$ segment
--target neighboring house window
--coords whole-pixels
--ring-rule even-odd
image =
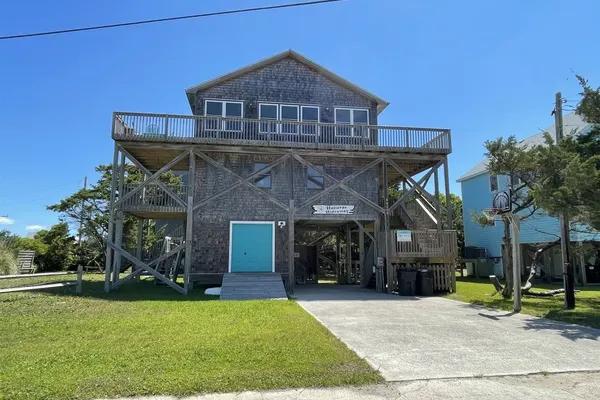
[[[254,183],[256,187],[263,188],[271,188],[271,170],[268,170],[270,171],[257,175],[254,179]],[[269,165],[266,163],[254,163],[254,172],[256,172],[267,167]]]
[[[315,189],[320,190],[324,189],[324,178],[322,174],[316,170],[308,166],[307,171],[307,189]],[[320,169],[323,170],[323,166],[315,166]]]
[[[279,108],[277,104],[259,104],[259,120],[276,121],[279,119]],[[259,129],[261,133],[276,133],[278,129],[278,125],[277,122],[261,122],[259,125]]]
[[[521,178],[519,176],[513,175],[512,178],[512,183],[513,187],[517,187],[523,184],[523,182]]]
[[[368,129],[364,129],[360,127],[356,127],[356,125],[368,125],[369,121],[369,111],[365,109],[335,108],[334,123],[341,125],[355,125],[352,127],[337,127],[336,132],[337,136],[362,136],[363,134],[368,138]]]
[[[281,126],[281,133],[298,133],[298,126],[297,122],[299,121],[299,106],[295,105],[280,105],[280,117],[283,122]],[[286,123],[286,121],[292,121],[295,123]]]
[[[498,179],[497,175],[490,175],[489,179],[490,185],[490,190],[493,192],[498,191]]]
[[[319,107],[313,106],[301,106],[301,121],[304,122],[318,123],[320,118],[319,117]],[[317,125],[303,125],[300,131],[304,134],[315,134],[317,130]]]
[[[213,119],[205,119],[205,129],[214,130],[220,129],[230,131],[242,131],[242,122],[235,120],[229,120],[234,118],[243,118],[243,102],[231,101],[205,100],[205,117],[216,117]],[[219,118],[224,118],[226,117],[229,119],[227,120],[221,120],[221,125],[219,125]]]

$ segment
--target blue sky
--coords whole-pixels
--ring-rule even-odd
[[[77,190],[85,176],[95,180],[94,166],[111,161],[113,143],[110,138],[111,114],[113,110],[183,114],[190,113],[183,89],[282,51],[290,47],[392,103],[380,117],[380,124],[452,128],[454,151],[450,159],[452,192],[461,192],[454,181],[482,158],[484,140],[511,135],[526,137],[553,123],[550,115],[555,92],[560,90],[568,100],[577,99],[578,88],[572,70],[587,77],[594,86],[600,85],[600,32],[597,28],[600,2],[555,0],[455,1],[348,0],[333,4],[28,39],[0,41],[0,216],[8,215],[13,224],[0,217],[0,227],[25,235],[27,225],[51,226],[58,218],[44,207]],[[291,2],[295,0],[181,0],[168,2],[157,0],[31,0],[4,3],[0,15],[0,36],[13,34]]]

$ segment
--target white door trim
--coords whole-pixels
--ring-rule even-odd
[[[231,273],[232,262],[232,246],[233,242],[232,240],[233,224],[270,224],[272,227],[272,265],[271,272],[275,272],[275,221],[230,221],[229,232],[229,253],[228,268],[228,272]]]

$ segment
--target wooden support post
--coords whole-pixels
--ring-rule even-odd
[[[143,254],[143,243],[144,225],[144,221],[142,218],[138,218],[138,225],[137,240],[136,257],[140,260],[142,260]],[[138,268],[134,263],[131,272],[135,272]],[[136,280],[139,280],[139,275],[136,275]]]
[[[381,231],[380,224],[380,218],[378,217],[374,223],[374,236],[375,240],[374,249],[375,281],[375,285],[377,293],[382,291],[381,268],[377,264],[377,260],[381,255],[380,247],[381,245],[380,240],[381,234],[380,229]]]
[[[113,161],[111,174],[111,189],[109,207],[109,216],[107,236],[107,244],[105,268],[105,284],[104,288],[105,292],[109,292],[111,287],[111,271],[113,255],[113,250],[110,246],[110,244],[113,240],[114,224],[114,208],[115,196],[117,181],[117,176],[116,174],[119,157],[119,147],[115,142],[114,148]]]
[[[359,225],[359,249],[360,271],[360,283],[363,288],[367,286],[371,275],[368,271],[368,269],[365,263],[365,247],[364,238],[365,234],[363,226]]]
[[[192,149],[190,149],[189,154],[188,188],[186,220],[185,231],[185,245],[184,268],[184,290],[186,295],[190,289],[190,276],[192,263],[193,243],[193,226],[194,204],[195,179],[196,163],[196,156]]]
[[[434,205],[436,208],[436,210],[437,230],[440,231],[442,230],[442,223],[440,198],[439,183],[439,179],[438,168],[436,167],[434,171],[434,191],[435,201]]]
[[[77,280],[76,291],[75,289],[76,294],[81,294],[82,292],[83,272],[83,265],[79,265],[78,267],[77,274]]]
[[[392,279],[393,275],[392,266],[390,261],[391,257],[391,250],[389,244],[389,234],[390,230],[389,213],[389,202],[388,193],[389,189],[388,184],[388,161],[386,157],[383,162],[383,187],[384,207],[385,211],[384,218],[384,238],[385,260],[387,283],[387,292],[391,294],[393,290]]]
[[[351,244],[351,233],[350,224],[346,224],[346,256],[345,275],[346,273],[345,280],[344,284],[348,284],[352,283],[351,280],[352,259]]]
[[[446,203],[447,221],[447,229],[452,231],[453,227],[453,222],[452,207],[450,195],[449,172],[447,156],[444,160],[444,174]]]
[[[342,283],[340,282],[341,268],[341,237],[339,228],[336,234],[336,255],[335,259],[336,263],[336,282],[338,283]]]
[[[289,203],[288,232],[288,271],[289,289],[292,295],[295,289],[295,249],[294,245],[295,229],[295,209],[294,200],[290,198]]]
[[[118,209],[116,212],[116,221],[115,244],[117,248],[115,251],[113,263],[114,264],[112,282],[114,283],[118,281],[121,268],[122,259],[120,250],[122,247],[124,215],[123,211]],[[125,167],[126,159],[125,155],[122,151],[119,166],[118,189],[118,193],[120,197],[123,196],[125,173]]]

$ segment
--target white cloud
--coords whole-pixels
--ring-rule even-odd
[[[45,229],[45,226],[39,225],[29,225],[24,228],[28,231],[39,231]]]
[[[0,216],[0,225],[10,225],[14,224],[14,220],[11,219],[7,217]]]

